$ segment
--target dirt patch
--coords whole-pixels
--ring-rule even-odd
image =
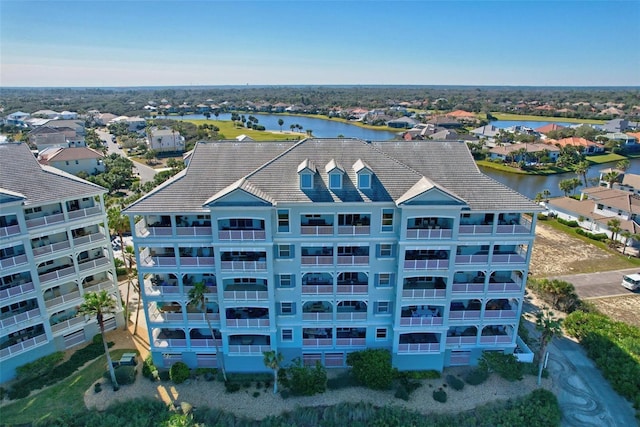
[[[602,313],[606,314],[615,320],[624,322],[628,324],[640,327],[640,299],[640,295],[626,295],[628,296],[608,297],[604,298],[590,299],[589,302],[593,303]]]

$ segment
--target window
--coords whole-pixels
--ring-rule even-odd
[[[367,189],[371,188],[371,175],[367,173],[362,173],[358,174],[358,188],[361,189]]]
[[[387,328],[376,328],[376,340],[386,340],[388,331]]]
[[[388,301],[379,301],[375,303],[375,313],[378,314],[390,314],[390,302]]]
[[[283,288],[287,288],[294,287],[294,282],[293,275],[289,274],[283,274],[278,276],[279,280],[278,281],[279,287]]]
[[[281,332],[281,338],[283,342],[289,342],[293,341],[293,330],[291,329],[282,329]]]
[[[333,173],[329,174],[329,185],[330,189],[341,189],[342,187],[342,174],[338,173]]]
[[[382,231],[393,231],[393,210],[391,209],[383,209],[382,212]]]
[[[377,276],[376,285],[379,287],[388,287],[392,286],[392,273],[379,273]]]
[[[304,173],[300,174],[300,185],[301,189],[312,189],[313,187],[313,175],[309,173]]]
[[[280,314],[283,315],[287,315],[294,314],[294,303],[290,302],[281,302],[280,305]]]
[[[393,256],[393,245],[391,244],[382,244],[378,245],[378,257],[383,258],[388,258]]]
[[[287,259],[288,259],[292,258],[293,254],[293,250],[292,245],[278,245],[278,258]]]
[[[287,210],[279,210],[277,211],[278,219],[278,232],[289,232],[290,230],[289,219],[289,211]]]

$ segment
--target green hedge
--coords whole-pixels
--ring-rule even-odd
[[[388,350],[380,349],[368,349],[366,350],[347,354],[347,364],[352,367],[353,376],[364,386],[373,389],[387,390],[391,388],[394,376],[394,372],[391,362],[391,355]]]
[[[189,379],[190,375],[190,370],[188,366],[183,362],[176,362],[170,367],[169,374],[171,380],[176,384],[180,384]]]
[[[605,241],[608,239],[608,235],[604,233],[600,233],[596,234],[592,233],[586,231],[581,228],[579,228],[574,231],[578,234],[586,237],[593,240],[600,241],[600,242]]]
[[[575,228],[579,226],[578,222],[574,220],[568,221],[559,217],[556,219],[558,223],[565,225],[572,228]]]

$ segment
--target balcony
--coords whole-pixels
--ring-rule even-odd
[[[452,301],[450,306],[449,319],[451,321],[457,321],[476,320],[480,319],[481,311],[482,306],[480,300],[471,300],[469,301]]]
[[[490,277],[488,287],[488,293],[499,293],[520,292],[522,289],[522,273],[518,271],[507,271],[505,272],[494,272]]]
[[[206,312],[208,313],[192,312],[187,312],[187,321],[192,322],[204,322],[208,321],[213,322],[220,322],[220,314],[216,312],[217,313]]]
[[[153,347],[158,348],[166,348],[170,349],[181,348],[186,348],[186,336],[183,330],[179,329],[152,329],[152,335],[154,336],[153,343]]]
[[[50,282],[56,281],[63,278],[67,278],[76,274],[75,266],[63,265],[61,266],[54,267],[44,270],[43,272],[39,272],[39,280],[41,285]]]
[[[152,322],[180,322],[184,321],[184,314],[183,309],[181,304],[177,302],[165,303],[159,303],[151,303],[149,306],[149,317]]]
[[[202,338],[191,338],[190,342],[192,347],[201,348],[220,348],[222,345],[222,339]]]
[[[337,304],[336,321],[365,321],[367,318],[367,304],[363,301],[343,301]]]
[[[6,328],[13,327],[21,323],[27,322],[40,317],[41,315],[40,309],[36,307],[37,308],[28,309],[21,312],[10,312],[6,313],[2,319],[0,319],[0,328],[4,329]]]
[[[21,230],[19,224],[18,226],[17,222],[14,224],[0,227],[0,238],[3,238],[21,234]]]
[[[399,338],[398,353],[436,353],[440,352],[440,344],[438,340],[439,334],[429,333],[410,333],[406,334],[401,334]]]
[[[221,270],[229,272],[256,271],[266,271],[267,267],[266,262],[266,252],[223,252],[221,255]]]
[[[494,214],[472,213],[464,213],[460,219],[459,234],[464,235],[466,234],[471,235],[483,235],[492,234],[494,221],[495,217]]]
[[[347,295],[366,294],[368,293],[368,282],[346,281],[338,281],[337,290],[337,294]]]
[[[102,210],[100,206],[94,206],[92,207],[88,207],[80,209],[69,211],[67,215],[70,220],[73,220],[102,214]]]
[[[226,241],[249,241],[266,240],[265,224],[264,220],[245,218],[232,219],[218,220],[218,239]]]
[[[147,267],[173,267],[177,266],[177,259],[173,248],[145,248],[140,253],[141,265]]]
[[[409,277],[404,280],[402,293],[402,297],[408,299],[421,299],[444,298],[446,294],[446,279],[441,277]]]
[[[229,354],[240,355],[263,356],[263,352],[271,350],[270,343],[270,337],[263,335],[233,335],[229,337]]]
[[[344,247],[341,246],[337,248],[337,265],[369,265],[369,247],[350,246]]]
[[[48,308],[52,308],[59,305],[71,302],[77,300],[81,298],[80,292],[77,290],[66,293],[59,296],[54,297],[50,299],[45,299],[45,306]],[[58,293],[60,292],[58,289]]]
[[[525,263],[526,259],[526,251],[520,250],[515,250],[513,251],[506,251],[494,252],[492,259],[492,263],[497,264],[520,264]]]
[[[149,296],[172,295],[180,294],[182,293],[179,286],[178,287],[178,282],[174,275],[169,275],[174,278],[165,277],[160,275],[152,275],[149,279],[145,279],[144,284],[144,288],[145,294]]]
[[[237,308],[230,308],[226,310],[226,326],[233,328],[266,328],[270,326],[269,313],[267,308],[253,307],[241,307]]]
[[[498,219],[498,223],[496,231],[497,234],[507,235],[520,234],[530,234],[532,225],[530,221],[520,214],[500,214]]]
[[[370,214],[340,214],[338,217],[338,235],[349,235],[353,236],[362,235],[370,235]]]
[[[27,264],[28,260],[26,254],[22,254],[18,255],[0,259],[0,267],[3,269],[7,269]]]
[[[303,348],[312,348],[333,347],[333,332],[332,328],[303,328]]]
[[[407,250],[405,254],[404,269],[407,270],[443,269],[449,269],[449,251],[443,250]]]
[[[484,318],[488,320],[491,319],[502,319],[515,320],[517,317],[517,310],[518,304],[517,300],[499,299],[493,299],[488,301],[487,301],[485,309]]]
[[[64,214],[59,211],[53,213],[47,214],[40,216],[34,217],[31,219],[27,219],[26,222],[27,227],[30,229],[57,224],[64,223],[65,219]]]
[[[89,270],[109,265],[113,262],[110,259],[104,256],[99,256],[99,257],[87,260],[78,264],[79,271],[83,272]]]
[[[9,285],[11,286],[1,290],[0,291],[0,301],[11,298],[26,294],[35,290],[34,284],[30,281],[25,283]]]
[[[193,267],[212,268],[215,264],[215,260],[213,256],[185,256],[181,255],[180,262],[181,266],[186,267]]]
[[[427,305],[423,305],[419,306],[408,306],[402,308],[400,323],[401,326],[439,326],[443,325],[443,319],[442,315],[443,311],[443,307]]]
[[[35,248],[33,248],[33,253],[35,258],[53,253],[59,251],[69,249],[71,246],[69,240],[43,246]]]
[[[450,239],[452,235],[453,220],[449,218],[427,217],[422,218],[411,218],[407,220],[407,224],[406,239]]]
[[[454,281],[452,285],[452,294],[483,293],[485,289],[485,279],[486,281],[485,273],[481,271],[468,271],[466,272],[456,272],[454,276]]]
[[[102,272],[95,275],[90,275],[83,279],[82,286],[84,290],[84,293],[93,292],[98,292],[104,290],[111,289],[115,287],[115,282],[107,272]]]
[[[487,264],[489,260],[489,245],[477,245],[475,246],[459,246],[456,253],[455,260],[455,264]]]
[[[86,230],[73,230],[73,243],[76,248],[91,244],[98,242],[102,242],[106,240],[106,236],[98,231]]]
[[[446,344],[450,346],[476,345],[477,341],[477,327],[473,326],[466,327],[462,326],[460,327],[452,327],[447,331]]]
[[[489,345],[512,344],[514,339],[513,334],[513,328],[510,326],[494,325],[492,326],[486,326],[482,329],[482,333],[480,339],[480,344],[485,345]]]
[[[34,347],[48,342],[46,335],[47,334],[41,333],[34,336],[20,338],[16,343],[11,344],[14,340],[8,341],[8,345],[0,349],[0,359],[8,358],[19,354],[29,350]]]
[[[334,231],[333,222],[333,215],[301,215],[301,235],[333,235]]]
[[[224,291],[224,299],[230,301],[257,301],[268,300],[268,292],[265,288],[264,290],[234,290]]]
[[[310,301],[303,304],[302,311],[303,312],[302,317],[304,321],[313,321],[317,322],[322,321],[333,321],[333,307],[331,303],[324,301]]]
[[[346,328],[342,327],[336,329],[336,346],[361,347],[366,346],[366,328]]]
[[[135,233],[137,237],[148,238],[170,236],[172,235],[171,217],[165,215],[163,216],[151,215],[145,217],[137,223],[135,225]]]
[[[56,334],[78,326],[86,323],[84,316],[77,316],[77,314],[70,314],[67,316],[58,316],[54,315],[51,319],[51,328],[53,333]]]
[[[334,262],[333,255],[333,248],[329,247],[301,247],[301,264],[304,265],[328,266],[332,266]]]

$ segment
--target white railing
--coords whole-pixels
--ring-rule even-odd
[[[450,239],[452,236],[452,229],[407,229],[407,239]]]
[[[455,263],[458,264],[475,264],[479,263],[486,264],[488,261],[488,254],[486,255],[456,255],[455,259]]]
[[[497,335],[493,336],[481,336],[480,339],[480,344],[508,344],[512,343],[512,337],[507,335]]]
[[[409,299],[416,299],[439,298],[444,298],[446,294],[446,289],[404,289],[402,292],[402,297]]]
[[[450,311],[449,316],[449,320],[463,320],[480,319],[480,315],[481,311],[479,310],[459,310],[457,311]]]
[[[92,292],[97,292],[114,287],[114,283],[112,281],[106,280],[99,283],[90,285],[91,286],[85,287],[84,286],[84,291],[85,293]]]
[[[51,325],[52,332],[55,333],[65,330],[77,325],[85,323],[84,316],[77,316],[71,319]]]
[[[267,352],[271,350],[270,345],[229,345],[229,354],[239,354],[254,355],[258,355],[262,356],[263,352]]]
[[[159,348],[169,348],[182,347],[186,347],[186,339],[172,339],[156,338],[153,342],[154,347]]]
[[[49,215],[37,218],[29,219],[26,220],[26,224],[28,228],[33,228],[37,227],[50,225],[64,222],[65,220],[64,214],[60,213],[56,213],[58,214]]]
[[[310,295],[331,294],[333,293],[333,285],[328,284],[322,285],[308,284],[310,285],[302,285],[302,294]]]
[[[266,271],[267,267],[265,261],[221,261],[221,269],[224,271]]]
[[[338,226],[338,234],[341,235],[369,235],[370,233],[370,226]]]
[[[29,292],[34,291],[35,288],[32,282],[28,282],[20,285],[11,287],[6,289],[0,290],[0,300],[2,300],[10,298],[24,294]]]
[[[78,266],[80,271],[85,271],[91,269],[97,268],[108,264],[111,262],[107,257],[100,257],[95,259],[81,263],[80,262]]]
[[[301,225],[301,235],[333,235],[334,230],[332,225],[317,226],[305,225]]]
[[[477,338],[474,334],[474,336],[456,336],[446,337],[446,344],[449,345],[475,345],[477,342]]]
[[[409,344],[399,344],[398,349],[398,353],[413,353],[434,352],[440,352],[440,343],[411,343]]]
[[[172,230],[171,226],[159,227],[146,226],[148,227],[146,229],[148,233],[145,237],[158,237],[171,236],[172,234]]]
[[[492,310],[486,309],[484,315],[485,319],[515,319],[516,317],[516,310]]]
[[[206,313],[206,317],[205,318],[205,313],[189,313],[188,311],[187,316],[187,320],[190,321],[205,322],[206,320],[213,321],[215,322],[220,321],[220,314],[218,313]]]
[[[48,273],[40,274],[39,279],[41,284],[51,281],[70,276],[76,273],[74,266],[69,266],[71,267],[66,267],[59,270],[53,271]]]
[[[494,254],[492,258],[492,263],[525,263],[525,257],[518,253],[513,253],[511,254]]]
[[[210,267],[214,266],[214,261],[215,261],[214,257],[207,257],[199,256],[195,257],[185,256],[180,256],[180,263],[182,266],[199,267]]]
[[[217,286],[207,285],[206,285],[204,290],[204,294],[207,295],[213,295],[217,294]],[[193,286],[184,286],[184,293],[188,295],[190,291],[195,287]],[[173,290],[169,293],[178,293],[178,291],[173,291]],[[174,288],[178,288],[177,284]],[[161,287],[163,286],[158,286]]]
[[[234,327],[243,328],[256,327],[260,328],[269,327],[270,323],[269,319],[227,319],[225,324],[229,327]]]
[[[400,322],[400,326],[439,326],[443,324],[443,317],[431,317],[401,317]]]
[[[89,243],[91,243],[104,240],[106,239],[105,235],[101,233],[94,233],[92,234],[79,237],[73,239],[74,246],[80,246]]]
[[[488,283],[488,292],[496,292],[500,293],[507,292],[516,292],[521,290],[521,283],[506,282],[502,283]]]
[[[102,211],[100,206],[93,206],[95,207],[91,207],[68,212],[68,215],[69,219],[74,220],[72,219],[82,218],[95,215],[100,214]]]
[[[220,230],[218,233],[219,240],[235,240],[242,241],[246,240],[250,241],[259,240],[266,240],[266,234],[264,230]]]
[[[268,300],[268,291],[224,291],[224,300],[234,300],[238,301],[239,300],[245,301]]]
[[[36,257],[62,250],[70,248],[70,243],[67,239],[67,241],[58,242],[56,243],[47,245],[43,247],[33,248],[33,253]]]
[[[222,347],[222,340],[220,339],[212,339],[192,338],[190,339],[191,347],[207,347],[211,348]]]
[[[5,237],[11,236],[13,235],[20,234],[20,226],[18,225],[11,225],[13,226],[1,227],[0,228],[0,238]]]
[[[26,254],[21,254],[23,255],[19,255],[4,259],[0,260],[0,267],[5,268],[9,268],[25,264],[28,262]]]
[[[331,312],[303,312],[303,313],[302,317],[304,321],[329,321],[333,320],[333,313]]]
[[[369,256],[342,255],[338,255],[337,260],[338,265],[367,265],[369,262]]]
[[[529,234],[531,231],[531,222],[525,218],[520,218],[520,224],[498,224],[496,232],[499,234]]]
[[[492,234],[493,225],[464,225],[462,223],[459,227],[459,234]]]
[[[49,300],[45,300],[45,306],[48,308],[54,307],[54,306],[78,299],[81,297],[79,291],[74,291],[69,293]]]
[[[301,265],[333,265],[333,255],[314,255],[316,256],[308,255],[302,255],[301,258]]]
[[[155,266],[161,267],[166,266],[177,266],[177,258],[174,256],[149,256],[142,259],[142,265],[150,267]]]
[[[353,284],[355,285],[343,285],[339,284],[338,286],[337,284],[337,293],[340,294],[366,294],[368,291],[368,285],[365,284],[361,285]]]
[[[193,227],[176,227],[176,232],[177,236],[186,237],[211,236],[212,236],[212,231],[211,227],[195,226]]]
[[[404,269],[412,270],[435,269],[448,269],[449,265],[449,259],[437,259],[433,260],[404,260]]]
[[[366,345],[366,338],[336,338],[336,345],[339,346],[356,346],[360,347]]]
[[[332,338],[304,338],[303,341],[303,347],[330,347],[333,345]]]
[[[484,292],[484,283],[452,283],[452,293],[477,293]]]
[[[6,358],[23,352],[39,344],[42,344],[48,342],[46,335],[42,334],[22,341],[18,343],[8,347],[0,350],[0,359]]]
[[[16,325],[20,323],[28,321],[39,317],[41,313],[39,307],[31,310],[8,317],[0,320],[0,327],[5,328]]]
[[[367,318],[367,312],[337,312],[336,315],[336,319],[339,321],[357,321],[366,320]]]
[[[157,322],[182,322],[184,319],[182,312],[172,312],[157,310],[153,311],[155,312],[150,313],[150,317],[152,321]]]

